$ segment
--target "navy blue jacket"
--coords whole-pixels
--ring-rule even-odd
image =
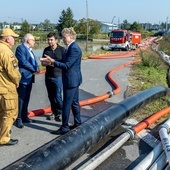
[[[76,43],[77,42],[72,42],[74,43],[71,43],[64,55],[62,61],[62,62],[55,61],[54,64],[54,66],[62,69],[62,73],[63,87],[65,87],[70,88],[79,86],[82,82],[81,65],[82,52],[80,48]]]
[[[29,50],[27,48],[24,44],[22,44],[18,46],[16,50],[15,54],[18,60],[19,72],[20,70],[21,75],[21,79],[20,84],[24,84],[27,85],[33,82],[35,77],[33,73],[38,72],[39,70],[38,65],[36,60],[34,60],[33,59],[30,54]],[[35,63],[33,62],[35,61]]]

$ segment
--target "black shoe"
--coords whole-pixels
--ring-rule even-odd
[[[23,119],[22,122],[25,123],[34,123],[36,121],[28,118],[25,119]]]
[[[49,132],[52,134],[57,135],[62,135],[68,132],[69,131],[63,131],[60,129],[58,130]]]
[[[60,122],[61,122],[61,120],[60,115],[56,115],[55,117],[55,121]]]
[[[5,144],[0,144],[0,146],[5,146],[14,145],[18,143],[18,139],[10,139],[9,142],[8,142]]]
[[[70,125],[69,127],[71,130],[79,126],[80,126],[80,124],[76,125],[75,123],[74,125]]]
[[[47,120],[54,120],[58,122],[62,122],[61,121],[60,115],[62,115],[57,113],[52,113],[52,114],[47,116]]]
[[[55,114],[53,112],[52,114],[47,116],[47,120],[54,120],[55,118]]]
[[[16,122],[14,124],[16,127],[22,129],[20,128],[24,128],[24,126],[22,122],[23,121],[17,121],[16,119]]]

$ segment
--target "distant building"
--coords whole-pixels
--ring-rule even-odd
[[[112,31],[110,30],[117,29],[118,29],[118,26],[115,24],[108,23],[104,22],[101,22],[102,26],[101,30],[99,31],[102,33],[108,33]]]
[[[150,30],[148,31],[155,30],[156,30],[156,31],[160,29],[159,27],[161,26],[157,24],[146,23],[142,23],[140,24],[144,30]]]
[[[10,28],[10,26],[11,25],[8,24],[4,25],[4,28]]]
[[[15,25],[13,24],[11,25],[14,30],[21,30],[21,25]],[[10,28],[10,25],[8,24],[6,24],[2,27],[5,28]]]
[[[13,25],[15,31],[16,30],[21,30],[21,25]]]

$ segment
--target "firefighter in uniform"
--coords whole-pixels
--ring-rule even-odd
[[[18,97],[17,90],[16,90],[19,85],[19,80],[20,82],[21,77],[18,66],[18,61],[11,49],[15,42],[15,37],[18,37],[19,35],[15,33],[10,28],[7,28],[3,29],[1,34],[0,37],[0,144],[1,146],[6,145],[14,145],[18,143],[18,139],[11,139],[10,136],[10,132],[11,128],[17,117],[18,111]]]

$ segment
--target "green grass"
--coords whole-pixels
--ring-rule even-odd
[[[129,79],[129,96],[133,95],[149,88],[157,86],[163,86],[167,87],[168,86],[166,82],[166,77],[168,66],[161,58],[158,54],[150,49],[146,50],[148,51],[141,51],[139,54],[140,60],[141,58],[141,62],[136,64],[132,66],[132,68]],[[139,121],[140,121],[152,114],[170,105],[170,101],[169,96],[167,96],[156,100],[148,105],[141,109],[132,116]],[[156,122],[156,124],[161,122],[166,119],[170,117],[170,115],[167,115]]]
[[[169,55],[170,55],[170,35],[167,35],[159,41],[159,49],[158,47],[159,51],[162,51]]]

